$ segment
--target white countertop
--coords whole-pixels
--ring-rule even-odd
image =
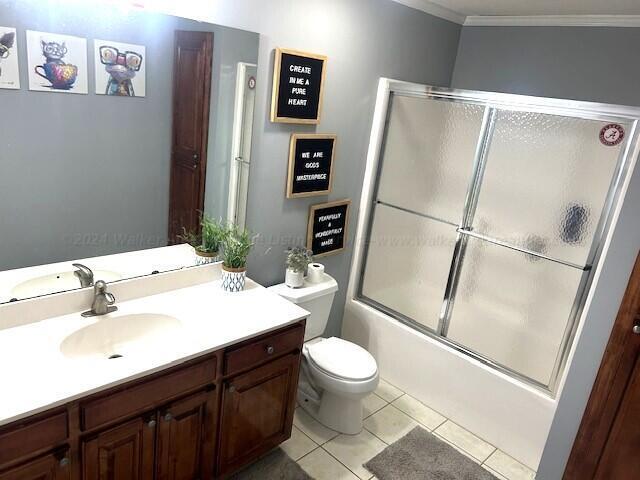
[[[244,292],[230,293],[222,291],[219,280],[168,292],[119,303],[117,312],[100,317],[82,318],[79,312],[6,329],[0,331],[0,426],[105,389],[149,374],[263,333],[291,324],[308,316],[308,312],[248,279]],[[60,346],[64,339],[81,328],[100,322],[108,322],[115,317],[137,313],[169,315],[178,319],[182,327],[166,348],[143,350],[112,361],[102,357],[68,358],[61,353]]]

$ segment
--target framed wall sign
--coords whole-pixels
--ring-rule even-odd
[[[330,194],[332,186],[332,175],[335,153],[336,135],[310,134],[293,134],[291,137],[288,169],[287,198],[295,198]]]
[[[275,54],[271,117],[271,122],[305,124],[318,124],[320,120],[327,60],[326,56],[285,49],[277,48]]]
[[[310,206],[310,211],[307,234],[307,248],[310,249],[315,257],[320,257],[340,252],[345,249],[347,237],[347,229],[349,217],[350,199],[321,204]]]

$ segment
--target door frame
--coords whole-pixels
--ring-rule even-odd
[[[203,133],[200,146],[199,166],[200,170],[200,177],[198,187],[198,210],[204,212],[206,177],[208,158],[209,129],[210,125],[211,97],[213,64],[214,32],[183,30],[174,30],[174,51],[173,70],[179,59],[178,38],[183,34],[199,33],[205,35],[205,51],[203,93],[202,129]],[[177,100],[176,91],[178,87],[177,82],[177,77],[173,71],[172,88],[172,119],[171,142],[169,200],[168,235],[169,244],[173,243],[172,235],[173,213],[171,207],[171,197],[173,190],[173,171],[175,136],[175,130],[177,110],[176,105]]]
[[[563,476],[563,480],[588,480],[595,476],[611,429],[614,423],[625,392],[625,388],[632,372],[634,362],[625,361],[625,355],[629,342],[637,341],[632,332],[640,317],[640,252],[637,257],[621,304],[592,390]]]

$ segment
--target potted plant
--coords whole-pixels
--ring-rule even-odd
[[[225,291],[232,292],[237,292],[244,289],[246,277],[246,264],[249,253],[254,243],[249,230],[240,229],[234,224],[230,224],[226,229],[222,245],[222,255],[223,259],[222,270],[222,287]]]
[[[197,265],[201,265],[214,262],[218,260],[221,244],[225,234],[225,226],[219,221],[214,220],[207,216],[203,215],[200,223],[201,227],[200,233],[190,232],[183,229],[184,233],[179,237],[194,248]]]
[[[300,288],[304,283],[304,276],[308,266],[313,260],[312,251],[300,246],[297,246],[287,251],[285,284],[289,287],[294,288]]]

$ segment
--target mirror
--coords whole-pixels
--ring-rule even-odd
[[[259,34],[128,7],[129,2],[62,0],[0,0],[0,102],[3,111],[0,132],[0,303],[89,286],[93,280],[113,281],[196,265],[193,249],[187,245],[176,245],[183,228],[197,231],[200,214],[244,225],[248,181],[259,40]]]

